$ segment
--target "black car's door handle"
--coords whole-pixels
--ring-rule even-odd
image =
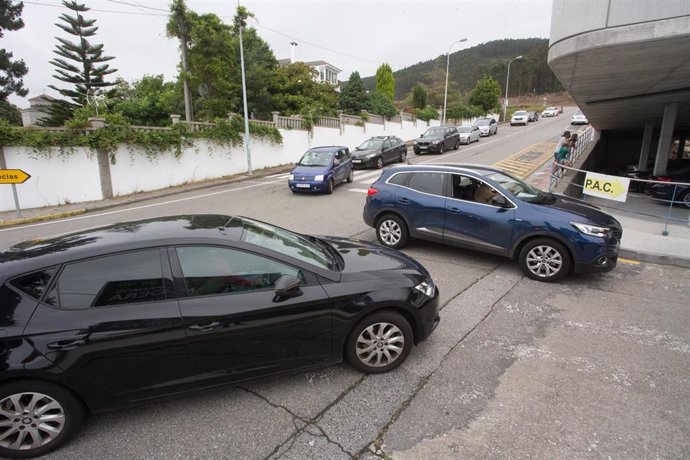
[[[78,346],[86,344],[86,340],[80,339],[75,339],[73,340],[66,340],[50,343],[46,346],[52,350],[70,350],[78,347]]]
[[[404,198],[398,198],[398,200],[397,201],[402,204],[409,204],[412,202],[408,199]]]
[[[220,327],[221,323],[217,321],[212,322],[203,324],[197,324],[189,326],[188,329],[195,331],[203,332],[215,329],[219,327]]]

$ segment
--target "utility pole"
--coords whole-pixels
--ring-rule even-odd
[[[249,133],[248,114],[247,97],[245,71],[245,66],[243,48],[242,32],[244,25],[244,20],[240,16],[239,21],[239,33],[240,47],[241,69],[242,90],[243,102],[244,123],[245,127],[244,140],[244,146],[247,160],[248,176],[253,174],[251,162],[251,158],[249,142]],[[237,14],[240,15],[240,0],[238,0],[238,10]]]
[[[179,0],[179,2],[175,2],[172,7],[174,11],[179,28],[181,54],[181,58],[184,100],[185,110],[185,121],[189,122],[193,122],[193,110],[191,96],[188,79],[187,42],[188,38],[187,34],[186,7],[183,0]]]

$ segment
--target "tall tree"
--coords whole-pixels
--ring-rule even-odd
[[[332,85],[315,81],[314,77],[317,72],[312,68],[301,62],[283,65],[277,69],[277,75],[274,98],[274,109],[284,115],[289,116],[303,113],[307,109],[316,109],[316,114],[328,116],[335,114],[338,98],[337,93]]]
[[[19,96],[25,96],[29,91],[23,87],[23,82],[22,77],[29,71],[23,60],[13,60],[13,53],[6,51],[4,48],[0,50],[0,101],[4,102],[10,94],[16,94]],[[21,18],[21,14],[23,10],[23,2],[15,4],[10,0],[0,0],[0,38],[3,38],[5,30],[15,31],[24,27],[24,23]]]
[[[388,63],[384,63],[380,66],[379,66],[376,72],[376,91],[383,94],[388,95],[391,101],[393,101],[395,92],[395,80],[394,75],[392,69]]]
[[[372,113],[384,116],[389,118],[397,114],[397,110],[392,100],[389,95],[378,91],[374,91],[369,94],[368,111]]]
[[[73,0],[63,0],[63,6],[74,13],[73,17],[66,13],[59,17],[66,24],[56,23],[58,27],[75,38],[75,42],[60,37],[56,37],[59,43],[54,51],[59,57],[50,61],[56,68],[56,73],[53,77],[72,86],[68,88],[58,88],[53,85],[48,86],[71,100],[66,105],[72,108],[84,106],[87,102],[87,97],[92,91],[113,86],[115,82],[106,82],[104,77],[118,71],[105,63],[115,58],[103,54],[103,44],[91,44],[87,39],[94,36],[99,29],[95,25],[96,19],[86,19],[82,14],[90,10],[84,4],[80,4]]]
[[[369,104],[368,95],[358,72],[354,71],[350,76],[347,85],[341,90],[338,106],[339,108],[347,113],[352,114],[359,115],[360,112],[367,109]]]
[[[484,113],[497,109],[501,92],[501,88],[498,82],[490,76],[486,76],[478,81],[475,87],[471,92],[469,100],[470,104],[480,107]]]
[[[413,90],[413,107],[417,109],[424,109],[427,104],[427,93],[424,87],[417,83]]]
[[[171,16],[166,27],[168,37],[175,37],[180,40],[181,66],[181,79],[183,83],[183,88],[185,112],[185,120],[189,122],[193,121],[193,112],[191,92],[189,85],[188,45],[188,41],[190,25],[188,19],[187,9],[184,0],[173,0],[171,7]]]

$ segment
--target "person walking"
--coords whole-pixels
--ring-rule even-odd
[[[558,165],[563,163],[566,158],[568,157],[570,148],[569,143],[571,136],[571,132],[566,130],[561,137],[558,142],[554,150],[553,171],[554,174],[558,172],[560,169]]]

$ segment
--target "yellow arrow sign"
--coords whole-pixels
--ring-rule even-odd
[[[583,185],[583,193],[617,201],[626,201],[629,182],[628,178],[599,174],[588,172]]]
[[[31,176],[22,170],[18,169],[0,169],[0,184],[20,184],[28,180]]]

